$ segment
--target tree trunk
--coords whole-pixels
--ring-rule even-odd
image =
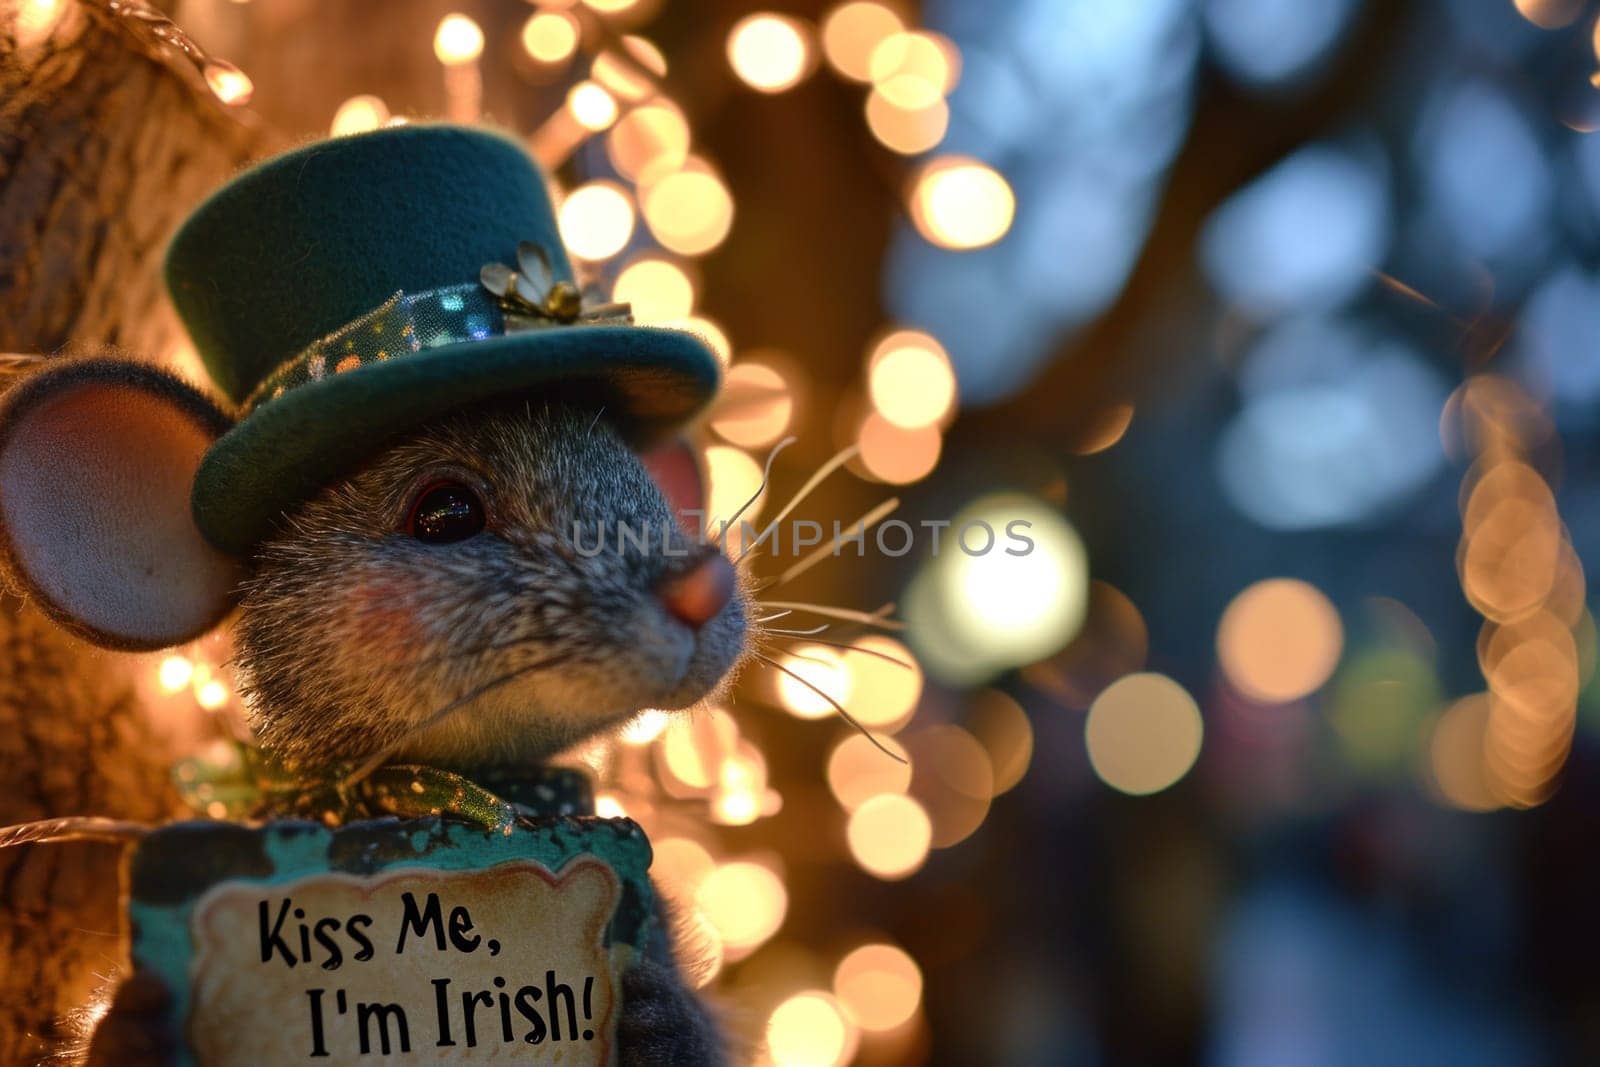
[[[218,105],[195,75],[134,31],[141,25],[91,0],[0,0],[0,352],[43,352],[110,345],[153,360],[171,356],[179,336],[175,317],[161,294],[159,264],[166,238],[192,204],[248,159],[260,139],[253,128]],[[168,776],[171,759],[135,696],[129,657],[99,653],[62,633],[25,605],[0,597],[0,825],[58,815],[100,815],[159,821],[176,807]],[[43,844],[0,851],[0,1063],[29,1063],[80,1037],[107,980],[120,970],[126,949],[120,900],[120,848],[98,844]]]

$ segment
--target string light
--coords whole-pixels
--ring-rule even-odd
[[[642,210],[652,233],[669,250],[687,255],[699,255],[711,251],[726,238],[733,221],[733,201],[725,185],[703,161],[687,159],[684,168],[660,178],[641,189]]]
[[[696,294],[694,284],[686,271],[675,262],[657,257],[645,257],[631,261],[619,274],[613,287],[613,300],[630,304],[635,321],[644,325],[661,325],[688,318],[693,308]]]
[[[849,817],[846,834],[852,856],[865,871],[883,880],[897,880],[910,876],[923,866],[932,844],[932,822],[920,803],[908,796],[886,793],[871,797],[856,807]]]
[[[371,95],[358,95],[343,102],[336,112],[330,126],[330,134],[334,136],[344,136],[377,129],[387,123],[390,117],[389,109],[381,98]]]
[[[856,948],[840,960],[834,972],[833,988],[840,1004],[853,1022],[867,1031],[891,1031],[909,1021],[917,1012],[922,997],[923,979],[920,969],[910,955],[896,946],[872,942]]]
[[[985,164],[965,157],[950,156],[936,160],[921,171],[914,184],[910,205],[912,220],[923,237],[941,247],[964,250],[982,247],[998,241],[1009,230],[1015,210],[1015,200],[1009,184],[997,171]]]
[[[213,93],[222,103],[232,106],[243,106],[248,104],[253,96],[254,88],[252,81],[245,73],[232,64],[222,60],[210,59],[205,62],[202,71],[203,78]]]
[[[903,30],[904,24],[898,15],[886,5],[868,0],[854,0],[836,7],[826,15],[822,23],[822,41],[824,53],[830,64],[844,77],[862,82],[871,81],[871,56],[882,41]]]
[[[632,235],[634,224],[634,209],[626,189],[615,183],[601,180],[587,183],[574,190],[563,200],[558,215],[561,236],[569,252],[580,259],[604,260],[621,251]]]
[[[447,66],[457,66],[475,62],[482,53],[485,41],[482,30],[474,20],[463,14],[450,12],[438,24],[433,41],[434,52],[439,62]]]
[[[791,996],[775,1009],[769,1019],[766,1032],[768,1054],[777,1067],[835,1067],[848,1061],[854,1053],[856,1035],[833,996],[822,991],[808,991]]]
[[[619,116],[616,100],[602,87],[591,80],[576,83],[569,92],[566,101],[568,110],[581,126],[593,132],[603,131],[611,126]]]
[[[748,85],[762,92],[775,93],[784,91],[799,83],[809,71],[811,63],[811,47],[798,20],[767,13],[759,13],[742,18],[731,30],[727,42],[727,55],[735,74]]]
[[[1156,673],[1139,673],[1122,678],[1104,690],[1091,706],[1084,730],[1091,765],[1104,783],[1122,792],[1135,795],[1153,794],[1171,786],[1186,774],[1200,753],[1203,729],[1199,710],[1192,697],[1175,681]]]
[[[534,14],[524,23],[520,36],[522,45],[527,54],[536,61],[547,64],[557,64],[570,58],[576,49],[579,41],[579,28],[575,19],[568,13],[544,11]]]

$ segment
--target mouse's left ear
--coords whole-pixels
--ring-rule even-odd
[[[640,460],[660,489],[681,525],[691,533],[698,533],[709,520],[704,513],[707,499],[705,475],[699,453],[687,438],[679,435],[641,454]]]
[[[0,398],[0,565],[49,615],[80,636],[106,647],[139,650],[167,647],[190,640],[212,628],[231,608],[242,567],[203,539],[191,516],[190,493],[195,471],[206,449],[232,422],[199,390],[156,368],[120,359],[71,357],[28,374]]]

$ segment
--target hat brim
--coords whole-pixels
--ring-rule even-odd
[[[192,497],[194,519],[206,538],[224,551],[244,555],[265,538],[290,508],[351,473],[390,442],[436,418],[475,405],[534,393],[554,393],[593,402],[636,448],[655,442],[697,415],[715,393],[720,379],[720,363],[702,340],[684,331],[648,327],[586,325],[523,332],[416,352],[304,384],[251,412],[211,446],[196,472]]]

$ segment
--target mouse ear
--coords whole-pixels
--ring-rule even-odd
[[[86,639],[111,648],[146,650],[179,644],[210,630],[230,608],[242,567],[203,539],[191,517],[190,492],[195,470],[210,443],[232,424],[200,391],[156,368],[116,358],[66,359],[29,374],[0,398],[0,565],[55,620]]]
[[[707,521],[704,511],[706,504],[706,479],[698,452],[686,437],[678,436],[640,455],[641,461],[661,490],[674,514],[685,529],[692,533],[699,533]]]

